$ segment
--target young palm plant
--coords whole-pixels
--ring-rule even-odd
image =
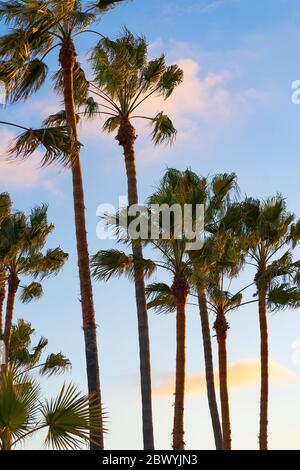
[[[242,205],[241,219],[242,223],[242,233],[249,263],[255,267],[256,271],[254,280],[257,288],[259,311],[260,336],[261,376],[259,450],[268,450],[268,421],[269,371],[268,367],[269,357],[267,311],[267,304],[273,305],[277,308],[284,307],[295,307],[299,306],[298,275],[298,263],[293,263],[291,248],[300,240],[300,222],[294,222],[295,216],[287,211],[286,203],[281,195],[262,201],[247,198]],[[287,278],[289,282],[279,282],[282,276]]]
[[[89,440],[90,432],[96,430],[100,420],[98,408],[89,397],[81,394],[73,384],[63,386],[55,399],[50,400],[43,398],[39,385],[28,373],[16,375],[17,371],[10,371],[0,376],[0,450],[12,450],[40,431],[47,430],[46,437],[44,443],[49,447],[59,450],[74,450],[82,448]]]
[[[7,355],[9,355],[12,324],[16,295],[19,288],[22,287],[21,300],[25,303],[42,296],[43,292],[41,284],[35,280],[42,280],[59,273],[63,267],[68,257],[60,248],[48,249],[45,254],[42,251],[47,241],[48,236],[54,230],[54,225],[48,223],[47,218],[47,206],[35,207],[27,218],[23,212],[13,213],[2,222],[0,232],[0,256],[1,264],[7,278],[8,290],[4,334],[4,339]],[[34,281],[25,287],[20,285],[21,277],[32,277]]]
[[[142,108],[142,104],[150,100],[152,96],[159,95],[166,99],[170,96],[175,88],[182,82],[183,74],[178,65],[166,66],[164,55],[152,61],[147,61],[147,44],[144,38],[135,38],[127,29],[123,36],[114,41],[103,38],[93,52],[92,59],[95,79],[90,88],[93,96],[98,98],[98,103],[92,98],[94,105],[92,114],[99,113],[108,116],[103,128],[109,132],[117,131],[116,140],[123,149],[127,178],[129,206],[138,205],[138,193],[135,158],[135,143],[137,136],[133,121],[137,119],[148,120],[153,126],[153,140],[156,145],[165,142],[172,142],[176,134],[175,129],[170,119],[161,112],[154,117],[138,116],[138,109]],[[134,275],[137,307],[140,353],[141,386],[142,396],[144,448],[149,449],[154,449],[152,414],[151,385],[150,353],[147,311],[143,271],[137,268]],[[143,258],[141,240],[135,240],[132,244],[133,258]]]
[[[93,3],[76,0],[50,0],[44,1],[10,0],[0,2],[0,17],[4,18],[5,22],[13,26],[13,31],[0,39],[0,56],[2,60],[0,71],[1,78],[6,85],[8,96],[12,102],[25,99],[40,89],[47,77],[48,69],[45,61],[49,53],[58,47],[61,70],[56,76],[57,81],[56,89],[62,93],[64,100],[64,111],[67,135],[73,142],[68,152],[57,152],[57,146],[46,154],[43,163],[48,164],[59,160],[71,164],[78,261],[82,312],[89,393],[93,393],[97,398],[100,410],[101,406],[100,384],[96,330],[96,324],[89,261],[85,214],[84,194],[77,123],[75,105],[85,100],[88,88],[88,83],[80,66],[76,61],[76,52],[75,43],[83,32],[95,32],[87,28],[97,19],[97,15],[106,13],[110,9],[125,0],[99,0]],[[15,147],[16,155],[25,158],[32,154],[40,141],[30,128],[20,136]],[[103,449],[103,434],[100,429],[97,438],[93,437],[92,449]],[[61,129],[57,128],[47,130],[47,135],[60,134]]]

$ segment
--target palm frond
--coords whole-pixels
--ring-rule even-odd
[[[66,372],[67,371],[71,368],[71,363],[69,359],[61,353],[53,354],[48,355],[45,362],[40,371],[41,375],[48,375],[46,376],[50,377],[53,375],[61,374]]]
[[[94,400],[77,392],[76,387],[72,384],[68,386],[63,386],[58,396],[55,400],[48,401],[41,405],[41,411],[43,418],[44,425],[49,428],[45,441],[46,445],[58,450],[75,450],[80,448],[89,441],[90,431],[99,431],[102,426],[101,410],[99,410],[99,406],[95,404]]]
[[[153,120],[154,128],[152,136],[153,141],[156,146],[163,143],[167,143],[172,144],[176,136],[177,132],[173,125],[173,124],[169,117],[165,115],[161,111]]]
[[[21,302],[24,303],[30,303],[31,301],[40,299],[43,295],[43,289],[41,284],[36,282],[33,282],[27,286],[23,287],[20,297]]]
[[[156,310],[158,313],[167,314],[174,312],[176,309],[176,304],[174,296],[173,296],[171,288],[166,284],[162,283],[153,283],[146,286],[145,290],[148,302],[147,303],[147,308]]]
[[[39,147],[43,147],[45,152],[41,162],[42,166],[46,166],[57,163],[67,166],[72,165],[72,157],[75,148],[77,148],[80,144],[75,144],[70,137],[70,133],[68,127],[50,127],[52,128],[30,129],[21,134],[16,140],[9,150],[9,154],[10,158],[15,158],[26,159],[39,149]]]

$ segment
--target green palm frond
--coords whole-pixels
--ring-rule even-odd
[[[80,64],[81,63],[76,62],[74,69],[73,75],[74,91],[74,99],[77,106],[83,105],[88,96],[89,88],[90,84],[86,77],[85,73],[83,69]],[[63,70],[59,69],[53,76],[53,80],[55,84],[54,88],[59,95],[63,95],[64,88],[63,75]]]
[[[121,251],[117,250],[100,250],[96,255],[92,256],[91,261],[92,276],[97,280],[103,280],[108,281],[112,277],[119,277],[125,274],[131,277],[133,270],[133,261],[132,257]]]
[[[173,143],[173,142],[176,137],[177,132],[173,125],[173,124],[169,117],[161,112],[156,116],[153,120],[154,127],[152,137],[154,144],[157,145],[164,143],[169,143],[169,144]]]
[[[71,28],[75,33],[83,31],[93,23],[94,23],[97,17],[97,15],[93,13],[75,10],[72,10],[68,15],[68,20],[71,24]]]
[[[83,101],[81,105],[81,109],[83,109],[84,115],[85,118],[91,119],[95,117],[95,114],[99,113],[100,109],[99,104],[95,101],[93,97],[88,97],[87,99]]]
[[[41,87],[44,83],[46,79],[48,71],[47,65],[43,62],[37,59],[28,62],[22,69],[22,73],[17,78],[9,97],[12,102],[16,102],[22,100],[27,100],[31,95],[36,93]]]
[[[0,444],[5,445],[5,439],[10,436],[14,439],[23,439],[36,424],[37,410],[37,405],[40,394],[40,388],[34,380],[27,375],[22,375],[16,382],[13,370],[0,375]]]
[[[111,133],[118,129],[119,126],[121,121],[119,116],[111,116],[113,117],[109,117],[105,122],[103,126],[103,130],[109,133]]]
[[[65,110],[61,110],[55,114],[48,116],[43,122],[43,126],[52,128],[55,127],[64,127],[67,125],[66,118],[66,114]],[[77,121],[79,121],[79,117],[77,114]]]
[[[119,277],[125,274],[132,281],[134,277],[134,269],[140,270],[144,273],[145,277],[151,277],[156,269],[156,265],[152,260],[136,258],[131,255],[127,255],[121,251],[112,249],[114,250],[105,250],[99,251],[96,255],[92,256],[91,261],[92,276],[97,280],[103,280],[107,281],[112,277]]]
[[[127,0],[100,0],[94,3],[95,8],[99,10],[101,13],[105,13],[119,4]]]
[[[161,76],[159,81],[158,84],[158,91],[163,95],[165,99],[169,98],[172,93],[173,93],[174,89],[182,83],[183,79],[183,71],[176,65],[172,65],[167,67]]]
[[[100,429],[102,424],[101,419],[101,411],[98,406],[94,403],[93,399],[79,394],[73,384],[67,386],[63,386],[58,396],[55,400],[48,401],[41,405],[41,411],[43,418],[44,425],[48,427],[48,431],[45,443],[46,445],[58,450],[79,449],[89,441],[90,434],[90,430],[96,431]]]
[[[48,375],[46,376],[50,377],[53,375],[61,374],[67,372],[65,371],[69,371],[71,367],[71,363],[69,359],[61,353],[53,354],[48,355],[44,364],[40,370],[40,374],[43,375]]]
[[[268,306],[272,311],[276,311],[281,310],[287,308],[299,308],[300,304],[300,290],[296,287],[290,287],[290,285],[285,283],[273,287],[269,290],[268,295]]]
[[[49,277],[57,275],[63,268],[67,260],[69,255],[62,250],[58,247],[54,249],[48,249],[44,255],[40,253],[35,254],[28,258],[28,272],[30,272],[34,275],[42,280]]]
[[[72,155],[74,151],[80,144],[74,143],[70,137],[70,133],[68,127],[50,127],[52,128],[30,129],[21,134],[16,140],[9,150],[10,158],[14,158],[25,159],[29,157],[41,147],[43,147],[45,153],[44,154],[41,162],[42,166],[47,166],[53,163],[59,163],[68,166],[72,164]]]
[[[22,303],[28,303],[34,300],[39,300],[43,295],[43,289],[41,284],[36,282],[33,282],[27,286],[23,287],[22,292],[20,296],[20,299]]]
[[[171,288],[167,284],[161,283],[154,283],[147,285],[145,290],[148,302],[147,303],[147,309],[153,309],[160,313],[164,314],[173,313],[176,309],[176,304]]]

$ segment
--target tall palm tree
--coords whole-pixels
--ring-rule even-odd
[[[217,174],[210,180],[204,177],[200,177],[190,170],[180,171],[170,167],[166,172],[154,195],[152,203],[165,204],[179,204],[183,211],[186,204],[190,204],[192,208],[192,227],[195,232],[197,228],[197,205],[203,204],[205,213],[203,232],[197,235],[204,239],[210,237],[220,229],[220,223],[234,194],[237,193],[236,174]],[[223,440],[215,389],[214,371],[210,328],[208,312],[207,296],[206,292],[208,275],[213,268],[213,264],[217,260],[207,259],[205,251],[199,249],[189,251],[189,256],[193,273],[193,285],[196,290],[200,314],[204,353],[207,393],[216,449],[223,450]]]
[[[242,291],[232,294],[225,288],[227,280],[230,282],[233,277],[237,276],[241,268],[242,260],[240,249],[235,240],[226,235],[207,240],[206,244],[203,248],[203,252],[212,263],[212,268],[208,276],[207,285],[208,303],[210,309],[214,312],[215,316],[214,329],[216,334],[218,346],[219,381],[222,423],[223,445],[224,450],[231,450],[231,436],[230,413],[228,386],[227,349],[227,338],[229,326],[226,314],[242,305]]]
[[[107,281],[113,276],[119,276],[123,273],[132,279],[134,276],[135,263],[139,265],[139,269],[143,269],[147,276],[150,277],[158,267],[166,269],[172,277],[172,287],[162,283],[157,283],[151,284],[146,287],[146,293],[149,301],[147,305],[149,309],[153,308],[158,311],[164,313],[176,312],[176,369],[175,392],[174,420],[173,431],[173,450],[184,450],[185,445],[184,440],[184,413],[185,391],[186,350],[186,307],[189,290],[189,263],[187,257],[184,252],[184,242],[180,241],[162,240],[156,240],[154,244],[150,243],[160,254],[160,259],[154,261],[151,259],[134,258],[134,255],[127,255],[125,252],[116,250],[102,250],[92,257],[93,274],[96,279]]]
[[[292,262],[291,246],[300,240],[300,222],[294,222],[295,216],[287,211],[286,202],[282,196],[278,195],[265,201],[256,200],[247,198],[242,205],[241,217],[245,247],[248,257],[248,262],[255,266],[256,272],[254,280],[257,288],[259,311],[260,337],[261,379],[260,404],[260,419],[259,446],[260,450],[268,450],[268,409],[269,387],[269,359],[268,336],[267,307],[268,302],[279,307],[292,307],[298,305],[298,292],[297,287],[285,283],[277,284],[281,276],[293,276],[296,282],[298,265]]]
[[[47,76],[48,70],[45,60],[48,54],[56,48],[59,47],[59,60],[61,69],[57,75],[57,90],[63,94],[65,119],[68,132],[73,141],[72,150],[68,153],[67,158],[71,165],[79,274],[88,384],[88,391],[96,396],[101,410],[101,400],[96,325],[89,261],[85,214],[84,194],[75,104],[85,100],[88,86],[83,70],[76,61],[75,41],[97,19],[97,13],[101,15],[123,1],[121,0],[99,0],[93,4],[78,0],[50,0],[44,1],[10,0],[0,2],[0,17],[15,28],[12,32],[0,38],[0,55],[2,59],[0,75],[6,85],[8,94],[11,101],[26,99],[41,88]],[[21,136],[16,151],[21,149],[23,158],[31,155],[37,146],[30,129]],[[93,436],[92,449],[103,449],[103,434],[100,429],[98,436]],[[55,152],[46,156],[43,163],[48,164],[62,156]]]
[[[21,276],[28,276],[33,278],[42,280],[47,277],[57,274],[63,267],[68,257],[59,247],[54,249],[48,249],[45,254],[42,251],[47,241],[48,236],[54,230],[54,225],[48,223],[47,218],[47,205],[34,208],[26,219],[25,213],[18,212],[12,214],[3,221],[1,225],[0,236],[0,255],[1,265],[7,277],[8,289],[4,335],[4,340],[8,357],[9,354],[13,315],[16,295],[20,285],[20,280]],[[35,281],[27,286],[22,286],[21,301],[27,302],[35,298],[40,298],[43,292],[41,284]]]
[[[147,44],[144,38],[135,38],[127,29],[123,36],[114,41],[103,37],[95,49],[92,56],[95,79],[90,88],[93,93],[92,102],[94,97],[98,98],[99,103],[94,102],[93,113],[97,112],[97,104],[99,105],[100,113],[108,117],[103,127],[108,132],[117,132],[116,139],[123,149],[126,168],[129,206],[138,205],[138,193],[135,156],[135,142],[137,138],[136,130],[131,122],[135,119],[141,119],[149,121],[153,126],[153,140],[155,144],[170,142],[174,139],[176,132],[170,119],[161,112],[154,117],[142,116],[137,115],[138,109],[154,95],[160,95],[166,99],[171,95],[173,91],[182,81],[183,74],[177,65],[166,66],[164,55],[151,61],[147,61]],[[151,388],[150,352],[148,324],[144,279],[142,270],[136,268],[134,275],[138,321],[140,356],[141,389],[142,397],[144,446],[147,449],[154,449]],[[135,240],[132,244],[133,258],[143,258],[141,240]]]
[[[6,277],[5,268],[0,264],[0,339],[2,339],[3,333],[3,309],[6,292]],[[10,196],[6,193],[0,193],[0,226],[5,218],[9,216],[11,208],[11,203]]]

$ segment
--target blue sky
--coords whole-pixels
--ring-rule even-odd
[[[132,32],[145,35],[149,42],[151,57],[166,52],[169,63],[178,62],[185,70],[185,81],[164,109],[171,115],[178,130],[178,138],[173,147],[153,149],[148,128],[140,128],[137,144],[137,166],[141,202],[155,188],[167,166],[183,169],[190,167],[201,175],[236,171],[242,193],[262,198],[281,192],[287,199],[289,208],[299,216],[299,135],[300,107],[291,103],[291,83],[300,77],[298,46],[300,42],[300,6],[298,0],[151,0],[134,0],[108,14],[97,27],[103,34],[114,36],[126,25]],[[70,253],[70,259],[62,275],[45,283],[45,297],[37,303],[26,306],[18,304],[15,315],[31,321],[38,334],[48,336],[52,351],[61,350],[72,359],[73,370],[66,380],[72,380],[85,390],[85,369],[74,233],[70,174],[59,168],[38,170],[38,159],[15,167],[4,162],[5,148],[13,136],[11,128],[0,130],[0,175],[1,191],[10,191],[15,207],[27,211],[33,206],[42,202],[49,203],[49,219],[57,225],[48,246],[60,246]],[[137,329],[133,286],[123,279],[107,284],[94,284],[97,317],[103,399],[109,418],[106,446],[113,449],[138,448],[142,447]],[[287,311],[269,315],[272,373],[270,403],[270,448],[300,448],[300,423],[300,366],[292,360],[293,344],[300,339],[300,315],[298,311]],[[234,448],[257,448],[259,388],[257,362],[259,355],[258,317],[255,306],[248,306],[231,314],[228,344],[229,361],[232,367],[231,411]],[[96,207],[102,203],[117,204],[119,196],[126,194],[125,170],[120,149],[112,136],[103,136],[100,123],[95,122],[81,127],[80,136],[84,145],[82,156],[84,174],[90,254],[114,244],[110,241],[100,242],[96,236]],[[162,392],[173,381],[175,361],[175,317],[159,316],[149,312],[150,321],[154,398],[155,435],[157,448],[170,448],[173,405],[172,392]],[[201,384],[204,367],[199,316],[196,306],[188,309],[187,344],[188,391],[186,407],[186,443],[188,449],[214,448],[205,393]],[[36,127],[46,115],[61,108],[49,84],[27,103],[0,110],[3,118]],[[94,44],[95,37],[89,34],[77,43],[80,61],[85,63],[85,55]],[[45,382],[45,393],[54,394],[63,379],[59,378]],[[251,279],[252,272],[244,272],[237,284],[243,286]],[[49,69],[54,72],[57,67],[57,57],[53,52]],[[28,448],[39,446],[40,439],[28,442]],[[149,110],[160,110],[161,103],[153,102]],[[255,376],[252,383],[249,378],[252,372]]]

